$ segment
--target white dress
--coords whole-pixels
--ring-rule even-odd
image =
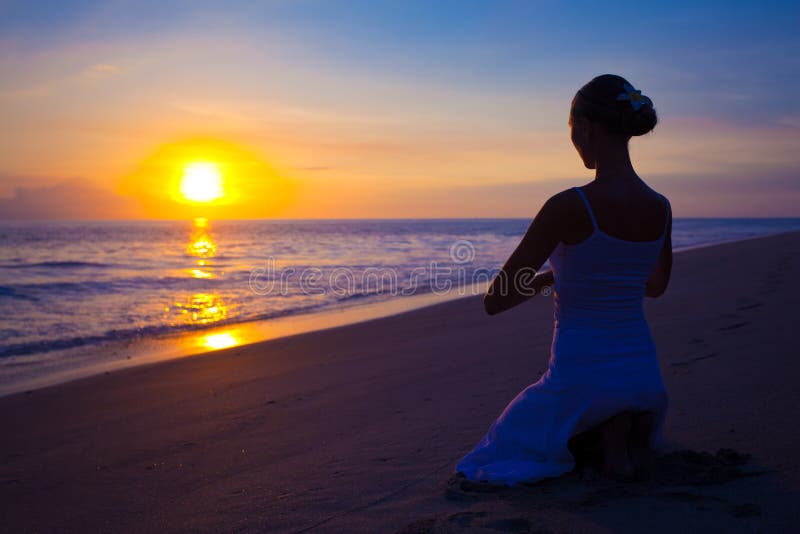
[[[650,439],[651,448],[661,449],[668,401],[651,332],[644,314],[643,303],[646,284],[657,263],[666,233],[666,222],[661,237],[655,241],[633,242],[612,237],[599,229],[589,203],[580,188],[575,187],[585,204],[594,227],[593,235],[578,244],[559,243],[549,259],[553,272],[554,327],[548,369],[537,382],[528,386],[512,400],[474,448],[455,465],[455,473],[461,472],[469,480],[511,485],[521,481],[530,482],[561,475],[574,469],[575,461],[567,446],[570,437],[589,429],[618,413],[627,410],[651,410],[657,414],[657,425]],[[668,209],[670,204],[662,197]]]

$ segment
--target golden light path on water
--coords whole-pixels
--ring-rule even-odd
[[[212,317],[221,317],[220,309],[228,310],[218,296],[211,295],[211,300],[204,298],[196,299],[196,311],[179,314],[190,324],[196,313],[198,320],[205,318],[204,328],[179,334],[143,340],[138,343],[117,347],[119,358],[89,366],[69,368],[57,373],[34,376],[18,383],[9,391],[0,390],[2,394],[12,393],[59,383],[64,381],[145,364],[199,355],[225,349],[234,349],[230,356],[238,354],[236,347],[280,338],[351,325],[368,320],[373,320],[464,297],[482,295],[486,289],[485,283],[442,294],[428,293],[378,302],[358,304],[348,308],[326,310],[311,314],[300,314],[261,321],[215,326]],[[217,309],[203,311],[202,302],[216,302],[211,308]],[[103,355],[108,351],[108,347],[102,347]]]
[[[307,316],[301,315],[251,323],[243,323],[215,328],[214,324],[229,318],[229,308],[219,294],[212,292],[195,292],[183,302],[175,301],[171,311],[180,317],[178,324],[207,326],[211,328],[184,334],[177,339],[177,347],[163,351],[165,355],[177,350],[186,354],[193,354],[224,349],[275,338],[350,324],[364,320],[389,315],[471,294],[483,294],[483,287],[477,293],[472,289],[464,288],[464,293],[460,295],[458,290],[447,295],[426,294],[385,302],[359,305],[352,308],[326,311]],[[218,252],[218,245],[211,231],[210,224],[206,218],[195,218],[192,223],[190,238],[185,250],[193,260],[194,265],[186,271],[189,277],[203,279],[212,279],[225,275],[214,265],[214,258]]]
[[[426,294],[378,303],[367,303],[351,308],[326,311],[307,316],[301,315],[251,323],[242,323],[214,328],[214,324],[229,318],[229,307],[217,292],[198,292],[188,296],[182,301],[176,300],[171,308],[166,309],[176,325],[196,325],[210,328],[186,333],[157,347],[149,346],[150,358],[163,359],[180,355],[189,355],[230,348],[266,340],[350,324],[406,311],[430,304],[434,304],[469,294],[482,294],[485,288],[480,288],[477,293],[472,289],[464,288],[464,294],[456,291],[446,295]],[[213,279],[225,275],[215,266],[214,259],[218,252],[218,245],[211,231],[210,224],[206,218],[197,218],[192,221],[191,233],[184,252],[192,259],[193,265],[185,271],[188,276],[199,279]]]
[[[366,303],[343,309],[333,309],[305,315],[296,315],[261,321],[239,324],[211,329],[207,331],[188,333],[176,339],[170,340],[158,347],[150,347],[149,356],[155,359],[167,359],[182,355],[187,356],[295,335],[344,326],[389,316],[471,295],[482,295],[486,289],[485,284],[475,284],[477,286],[465,288],[463,293],[456,291],[444,295],[429,293],[373,303]]]
[[[164,309],[169,323],[173,325],[197,325],[210,326],[228,318],[229,308],[219,294],[212,292],[197,292],[182,300],[176,299],[171,306]],[[210,230],[209,220],[200,217],[193,220],[189,241],[185,249],[186,254],[192,258],[193,265],[186,270],[189,277],[197,279],[212,279],[224,274],[217,269],[213,260],[217,253],[217,244]],[[183,338],[192,350],[218,350],[239,345],[244,342],[244,338],[235,327],[223,331],[218,331],[186,334]]]

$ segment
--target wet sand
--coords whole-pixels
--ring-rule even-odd
[[[792,281],[800,267],[800,234],[796,232],[676,253],[671,285],[664,297],[646,301],[646,310],[657,345],[671,402],[664,435],[668,445],[649,481],[627,484],[608,481],[588,470],[526,486],[509,489],[464,487],[450,476],[454,463],[475,444],[507,403],[546,369],[552,330],[552,301],[544,296],[497,317],[485,317],[478,298],[468,298],[373,321],[119,371],[0,398],[0,531],[199,531],[357,532],[700,531],[794,531],[800,519],[800,439],[794,413],[800,405],[800,371],[795,340],[800,293]]]

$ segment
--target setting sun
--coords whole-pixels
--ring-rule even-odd
[[[210,202],[218,199],[224,196],[224,192],[222,175],[217,165],[210,163],[192,163],[185,168],[180,187],[181,194],[188,200],[195,202]]]

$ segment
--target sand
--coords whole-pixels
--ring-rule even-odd
[[[800,443],[796,413],[800,405],[800,366],[796,344],[799,292],[792,281],[800,269],[800,233],[789,233],[676,253],[671,285],[662,299],[647,299],[646,310],[659,352],[671,404],[665,430],[667,446],[650,481],[625,484],[609,481],[588,470],[526,486],[508,489],[464,487],[451,478],[452,465],[475,444],[508,402],[546,369],[552,332],[552,301],[543,296],[495,318],[484,315],[479,298],[472,297],[368,322],[99,375],[0,399],[0,531],[239,531],[318,532],[778,531],[797,530],[800,519]]]

